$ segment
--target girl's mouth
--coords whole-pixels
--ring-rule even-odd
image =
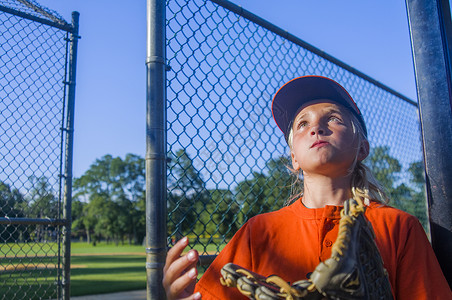
[[[318,140],[312,144],[311,147],[312,148],[321,147],[326,145],[330,143],[327,142],[322,140]]]

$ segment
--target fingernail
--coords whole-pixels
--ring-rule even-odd
[[[187,259],[190,261],[194,261],[195,259],[195,253],[192,249],[191,251],[189,251],[187,255]]]
[[[193,297],[195,300],[197,300],[201,299],[201,294],[198,292],[194,294]]]
[[[197,275],[196,269],[194,268],[193,268],[189,270],[188,275],[190,278],[195,279]]]
[[[188,237],[185,237],[181,239],[181,242],[184,244],[188,244]]]

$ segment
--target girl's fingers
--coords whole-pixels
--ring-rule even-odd
[[[195,250],[190,250],[186,255],[180,256],[188,244],[188,238],[185,237],[180,240],[168,251],[165,265],[163,270],[164,274],[162,283],[165,289],[168,299],[176,299],[197,300],[201,299],[201,294],[197,293],[193,294],[196,280],[198,274],[196,268],[196,264],[199,258],[198,252]]]
[[[195,267],[198,260],[198,252],[195,250],[190,250],[187,254],[177,259],[170,264],[165,266],[163,282],[163,285],[166,287],[170,286],[174,282],[187,270]],[[188,272],[184,274],[186,276]]]
[[[164,273],[165,273],[168,267],[177,259],[178,259],[188,244],[188,237],[185,237],[180,240],[168,251],[164,268]]]
[[[200,293],[198,292],[196,293],[191,295],[185,298],[179,298],[179,300],[201,300],[202,298]]]
[[[194,288],[194,283],[196,280],[198,273],[195,267],[192,267],[192,268],[187,271],[189,272],[187,272],[178,278],[174,280],[167,290],[167,294],[174,296],[189,296],[193,294]]]

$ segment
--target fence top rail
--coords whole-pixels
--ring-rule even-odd
[[[16,218],[0,217],[0,224],[3,225],[47,225],[66,226],[70,224],[69,220],[63,219],[52,219],[48,218],[44,219],[24,218]]]
[[[248,20],[267,29],[268,30],[292,42],[323,58],[364,79],[378,87],[409,103],[410,105],[418,106],[417,102],[398,92],[354,68],[319,49],[283,29],[248,11],[237,5],[226,0],[209,0],[212,2],[227,9]]]
[[[40,17],[21,11],[2,5],[0,5],[0,11],[20,17],[26,19],[46,25],[57,28],[70,33],[74,32],[74,28],[72,25],[61,19],[54,17],[54,19],[59,21],[54,21],[44,18]]]

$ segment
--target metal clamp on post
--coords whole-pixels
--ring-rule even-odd
[[[147,254],[151,254],[156,256],[163,255],[166,253],[166,248],[146,248],[146,252]],[[162,262],[146,262],[146,269],[155,269],[159,270],[163,269],[164,265],[164,263]]]
[[[155,63],[157,63],[165,65],[165,69],[166,71],[170,71],[171,70],[171,66],[169,64],[165,63],[165,61],[162,57],[158,56],[149,56],[146,60],[146,64]]]
[[[163,155],[151,153],[152,154],[146,154],[146,159],[157,160],[163,160],[167,161],[167,159],[165,155]]]

